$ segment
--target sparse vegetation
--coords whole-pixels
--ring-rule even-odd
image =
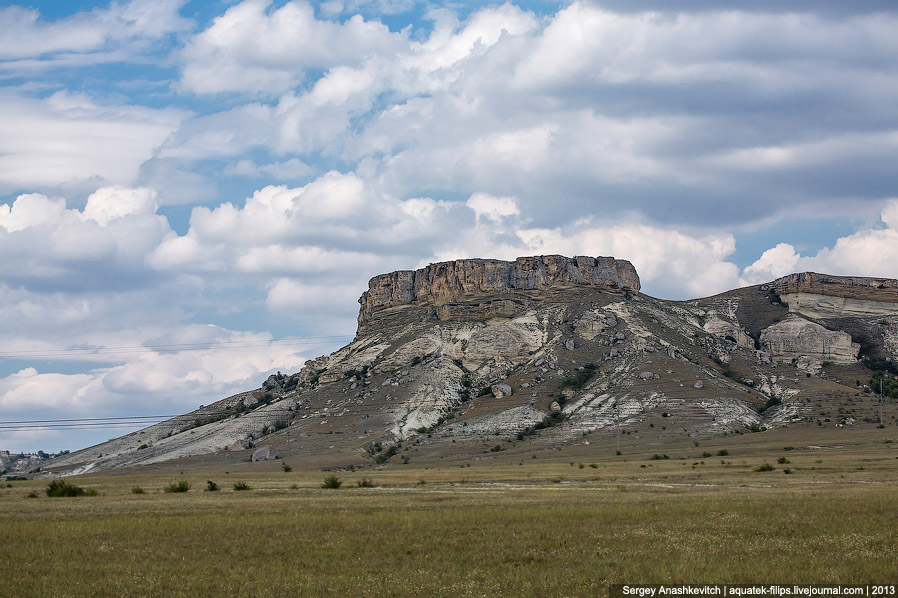
[[[168,493],[183,493],[188,492],[192,485],[187,480],[182,480],[177,482],[174,482],[163,488],[163,492]]]
[[[371,488],[375,486],[370,478],[362,478],[357,481],[357,487],[362,488]]]
[[[335,475],[330,475],[325,478],[321,486],[322,488],[329,489],[339,489],[342,485],[342,481]]]
[[[282,471],[289,473],[293,470],[292,466],[288,465],[286,462],[282,462],[281,467]]]
[[[48,485],[45,492],[48,497],[67,497],[90,496],[97,496],[96,490],[90,488],[86,489],[71,483],[65,480],[53,480]]]
[[[577,371],[577,373],[573,376],[565,378],[561,383],[560,388],[562,390],[566,389],[579,390],[583,388],[592,378],[598,370],[598,366],[593,363],[588,363],[583,366],[583,370]]]
[[[210,492],[214,492],[219,491],[219,487],[218,484],[211,480],[207,480],[206,485],[206,487],[205,491]]]
[[[246,482],[242,481],[239,481],[233,484],[233,490],[236,491],[248,491],[252,489]]]
[[[138,485],[134,485],[136,486],[132,486],[131,491],[132,494],[145,494],[145,490],[140,486]]]
[[[763,463],[763,464],[753,469],[753,471],[758,472],[767,472],[772,471],[775,469],[773,466],[766,462]]]

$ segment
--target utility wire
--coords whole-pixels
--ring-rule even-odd
[[[20,358],[57,357],[89,355],[124,354],[132,353],[171,352],[252,348],[272,346],[312,345],[330,341],[352,339],[353,335],[334,335],[314,337],[287,337],[279,339],[256,339],[239,341],[213,341],[202,343],[165,344],[151,345],[111,346],[101,346],[58,349],[43,349],[4,351],[0,352],[0,358]]]

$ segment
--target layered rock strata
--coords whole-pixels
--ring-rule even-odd
[[[461,302],[471,302],[480,297],[500,295],[504,293],[546,290],[555,287],[590,286],[621,292],[639,292],[640,286],[638,274],[630,262],[609,257],[590,257],[580,256],[572,258],[556,255],[519,258],[512,262],[486,259],[469,259],[438,263],[413,271],[399,271],[373,277],[369,282],[369,289],[360,297],[359,334],[375,313],[386,308],[412,304],[428,304],[436,306],[441,318],[449,318],[454,310],[451,305]]]

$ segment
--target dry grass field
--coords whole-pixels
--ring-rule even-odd
[[[360,471],[324,472],[298,460],[291,472],[282,471],[281,462],[230,465],[228,470],[189,461],[162,468],[71,480],[99,495],[51,499],[44,494],[48,481],[13,482],[0,490],[0,595],[16,596],[603,596],[611,583],[893,583],[898,577],[898,438],[892,428],[832,432],[785,430],[649,450],[627,445],[619,457],[612,446],[576,446],[524,458],[501,453],[478,461],[457,462],[441,459]],[[162,488],[185,479],[192,486],[187,493],[166,493]],[[340,477],[341,488],[320,487],[328,474]],[[207,480],[215,481],[220,491],[206,492]],[[236,482],[245,482],[251,490],[234,491]],[[357,487],[366,478],[375,487]],[[774,469],[755,472],[766,462]]]

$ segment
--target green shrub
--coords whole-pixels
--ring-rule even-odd
[[[766,462],[761,465],[753,469],[755,470],[752,471],[759,472],[766,472],[773,471],[775,468],[771,465]]]
[[[26,498],[38,498],[39,496],[37,492],[35,491],[30,491],[26,496]]]
[[[371,479],[367,478],[363,478],[357,481],[357,486],[360,488],[369,488],[374,487],[374,484]]]
[[[335,475],[326,476],[321,487],[328,489],[336,489],[342,487],[342,481]]]
[[[182,480],[178,482],[174,482],[167,486],[163,488],[163,492],[168,493],[183,493],[189,491],[191,485],[187,480]]]
[[[561,390],[568,388],[576,390],[582,389],[585,385],[595,374],[598,368],[596,364],[592,363],[588,363],[583,366],[583,370],[577,372],[574,376],[566,378],[562,381],[560,388]]]
[[[281,467],[284,472],[291,472],[293,468],[285,462],[282,462],[282,463]]]
[[[780,457],[776,460],[780,464],[790,464],[791,462],[790,460],[785,457]]]
[[[729,456],[729,453],[727,449],[722,449],[717,452],[717,456]]]
[[[251,490],[251,487],[246,483],[242,481],[234,483],[233,488],[236,491],[247,491]]]
[[[208,480],[207,481],[207,486],[205,490],[206,491],[210,492],[219,491],[219,486],[214,481]]]
[[[45,491],[48,497],[65,497],[92,496],[98,495],[95,489],[86,489],[70,483],[64,480],[52,480]]]
[[[145,494],[145,490],[142,487],[138,486],[133,486],[131,489],[131,493],[134,494]]]

